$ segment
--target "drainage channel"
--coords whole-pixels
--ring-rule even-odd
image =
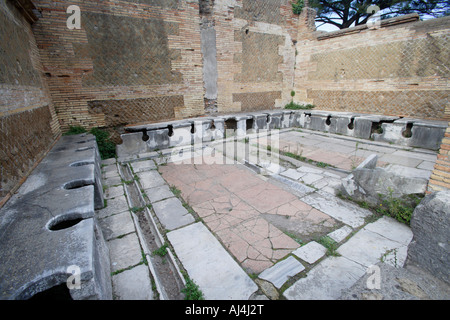
[[[153,286],[156,290],[159,296],[154,298],[161,300],[184,300],[184,295],[181,291],[185,286],[185,281],[176,263],[175,258],[170,249],[164,245],[164,239],[158,229],[152,214],[145,201],[140,191],[139,186],[134,178],[128,165],[123,164],[119,166],[120,176],[126,181],[133,181],[133,183],[124,183],[126,194],[131,208],[131,212],[138,235],[140,241],[153,279]]]

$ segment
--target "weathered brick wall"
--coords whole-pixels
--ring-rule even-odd
[[[91,0],[81,1],[61,1],[39,0],[35,3],[42,12],[42,17],[33,27],[53,101],[63,130],[71,126],[80,125],[86,127],[118,127],[138,122],[148,122],[182,118],[204,114],[203,97],[202,60],[200,43],[199,1],[179,0],[102,1]],[[81,11],[81,29],[70,30],[66,26],[66,21],[69,16],[66,12],[68,5],[78,5]]]
[[[448,101],[449,90],[448,79],[450,71],[450,17],[419,22],[416,16],[410,15],[383,22],[380,29],[370,29],[362,27],[352,28],[329,34],[325,36],[306,27],[305,22],[299,24],[299,40],[297,44],[298,54],[296,64],[295,84],[296,100],[315,104],[318,109],[380,114],[441,120],[450,118],[444,111]]]
[[[297,35],[298,16],[293,14],[290,0],[275,0],[271,1],[255,0],[215,0],[213,16],[217,38],[218,98],[218,112],[249,111],[280,108],[290,101],[290,93],[293,84],[295,55],[295,43]]]
[[[60,133],[56,115],[44,80],[37,47],[32,32],[30,21],[25,18],[28,13],[22,12],[10,1],[0,0],[0,7],[0,107],[0,207],[6,201],[32,169],[37,162],[44,156]]]
[[[450,190],[450,121],[449,125],[446,130],[437,158],[435,166],[428,184],[428,192],[446,190]],[[450,105],[447,104],[445,112],[446,112],[447,116],[450,116]]]

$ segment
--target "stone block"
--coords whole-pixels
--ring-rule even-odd
[[[169,131],[168,127],[163,129],[155,130],[150,130],[146,132],[147,136],[143,136],[146,141],[147,148],[146,152],[152,151],[158,149],[165,149],[171,146],[169,136]]]
[[[371,136],[372,124],[372,120],[356,117],[354,121],[354,132],[353,136],[357,138],[369,139]]]
[[[267,128],[267,115],[265,114],[255,114],[251,116],[253,117],[254,128],[256,130],[266,130]]]
[[[134,132],[132,133],[126,133],[121,135],[122,144],[116,145],[116,152],[119,158],[122,157],[148,152],[147,145],[143,139],[143,134],[139,132]]]
[[[439,150],[441,143],[446,131],[448,123],[437,123],[435,124],[423,121],[414,123],[412,130],[412,135],[410,141],[408,145],[413,147],[417,147],[434,150]]]
[[[219,118],[214,118],[213,121],[213,126],[211,129],[211,134],[212,140],[219,140],[224,138],[225,136],[225,124],[223,119]]]
[[[268,115],[267,119],[268,117],[267,125],[269,130],[278,129],[282,128],[281,127],[281,124],[282,112],[268,112],[267,115]]]
[[[292,252],[292,253],[300,258],[310,264],[314,263],[325,255],[327,250],[325,247],[318,243],[314,241],[312,241],[299,248]]]
[[[0,279],[0,299],[27,299],[42,292],[51,292],[54,288],[64,284],[73,271],[67,271],[69,266],[77,266],[81,271],[81,290],[68,290],[73,299],[109,299],[111,295],[109,272],[109,258],[102,234],[94,218],[94,209],[103,207],[103,193],[100,181],[100,160],[95,139],[92,135],[63,136],[30,175],[17,192],[0,211],[0,271],[2,275]]]
[[[293,257],[288,257],[288,258],[277,263],[271,267],[263,271],[259,276],[259,278],[269,281],[279,289],[281,288],[284,283],[292,277],[305,269],[303,265]]]
[[[364,168],[367,169],[374,169],[376,166],[378,159],[378,158],[377,154],[371,154],[371,155],[367,157],[364,161],[359,164],[356,169],[360,169]]]
[[[290,118],[290,127],[304,127],[304,114],[302,111],[294,110],[291,115]]]
[[[279,127],[283,129],[286,128],[290,128],[291,126],[291,118],[293,115],[293,111],[291,110],[285,110],[282,112],[281,123],[281,127]]]
[[[450,191],[439,191],[426,196],[414,210],[411,221],[411,227],[413,234],[413,239],[408,249],[407,264],[411,263],[431,273],[436,277],[450,284],[450,273],[449,269],[450,261],[450,243],[448,230],[450,229]]]
[[[447,284],[420,269],[411,267],[403,268],[396,268],[385,263],[378,262],[372,270],[361,277],[354,285],[347,289],[343,290],[339,300],[431,300],[450,300],[450,289]],[[379,288],[369,288],[367,284],[373,284],[376,267],[379,270],[380,278]]]
[[[401,175],[378,167],[374,169],[359,168],[354,170],[351,175],[342,180],[342,192],[347,196],[359,201],[365,201],[374,205],[378,205],[381,201],[379,194],[387,196],[390,195],[390,190],[392,190],[392,197],[399,198],[412,194],[422,194],[425,192],[428,180],[423,178],[410,177]]]
[[[380,134],[374,132],[372,136],[375,141],[379,141],[393,143],[399,145],[408,146],[409,144],[410,138],[404,137],[403,135],[407,128],[406,123],[393,122],[395,123],[381,123],[382,131],[384,131]]]

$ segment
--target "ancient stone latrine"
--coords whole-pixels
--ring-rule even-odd
[[[380,29],[370,29],[364,26],[331,33],[314,31],[314,12],[306,7],[301,15],[293,14],[290,0],[197,0],[83,1],[69,2],[79,7],[81,14],[81,28],[69,29],[66,24],[68,3],[64,1],[30,0],[1,0],[0,5],[0,90],[2,98],[0,102],[1,137],[0,144],[1,179],[0,194],[4,202],[63,132],[71,126],[105,127],[118,132],[126,125],[181,119],[190,117],[241,111],[248,112],[282,108],[290,101],[315,104],[317,110],[340,111],[446,121],[450,120],[450,110],[448,105],[449,17],[418,22],[418,16],[412,15],[383,21]],[[430,185],[437,189],[450,187],[448,150],[449,134],[447,129]]]

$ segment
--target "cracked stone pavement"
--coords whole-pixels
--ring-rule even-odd
[[[162,175],[167,182],[181,191],[181,195],[191,206],[223,244],[248,272],[257,274],[271,266],[277,261],[297,249],[300,245],[276,226],[284,222],[283,226],[299,237],[308,237],[312,231],[321,233],[338,224],[333,218],[303,202],[291,193],[255,174],[242,165],[195,165],[170,163],[159,168]],[[308,227],[315,225],[313,229]]]

